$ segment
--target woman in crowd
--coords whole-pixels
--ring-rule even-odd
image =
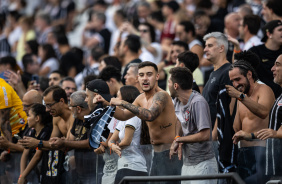
[[[52,71],[58,70],[59,66],[59,62],[58,62],[56,54],[52,46],[53,45],[47,44],[42,44],[44,45],[40,45],[38,52],[41,59],[39,75],[41,76],[48,77]]]
[[[144,144],[149,142],[148,130],[146,124],[147,123],[142,123],[141,119],[136,116],[126,121],[119,121],[119,122],[114,133],[110,139],[108,145],[112,151],[119,155],[118,164],[118,169],[115,180],[115,184],[118,184],[124,176],[146,176],[148,175],[145,158],[140,149],[140,140]],[[130,103],[132,103],[135,99],[140,94],[137,88],[133,86],[123,86],[118,93],[118,98],[119,98]]]
[[[44,105],[40,104],[33,104],[31,108],[28,113],[28,117],[27,119],[29,127],[34,129],[35,130],[33,137],[39,140],[43,140],[47,141],[50,137],[52,132],[52,116],[45,110],[46,108]],[[24,149],[21,159],[20,168],[21,174],[19,178],[18,183],[21,184],[25,183],[28,179],[27,177],[36,166],[41,159],[42,153],[42,151],[38,146],[35,151],[35,149]],[[39,176],[34,178],[34,174],[31,178],[33,180],[36,178],[38,178],[33,182],[38,183],[39,179]],[[27,164],[28,160],[30,160],[31,161]]]

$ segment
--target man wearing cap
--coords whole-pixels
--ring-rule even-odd
[[[110,121],[113,116],[114,110],[114,108],[109,106],[105,108],[104,108],[102,103],[97,100],[97,98],[101,96],[102,98],[106,100],[105,104],[109,104],[110,101],[112,97],[110,94],[110,91],[108,86],[106,82],[100,79],[95,79],[97,80],[90,81],[87,86],[86,91],[86,97],[85,101],[87,101],[89,107],[92,112],[90,115],[84,117],[86,122],[89,122],[90,127],[91,131],[89,139],[89,143],[91,147],[95,149],[99,147],[101,142],[105,142],[108,137],[110,132],[108,128],[107,127]],[[103,144],[99,149],[103,150]],[[100,150],[96,150],[96,152],[100,152]]]
[[[263,30],[264,36],[261,41],[266,43],[261,45],[253,47],[249,50],[258,55],[261,60],[260,64],[256,70],[258,77],[262,82],[266,84],[272,89],[274,93],[276,98],[282,93],[282,91],[281,87],[273,82],[273,73],[271,72],[271,68],[272,68],[277,57],[281,54],[282,54],[282,24],[281,20],[275,20],[268,22],[263,28]]]

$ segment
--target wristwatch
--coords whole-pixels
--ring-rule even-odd
[[[43,145],[43,143],[41,139],[38,145],[38,149],[42,149]]]
[[[243,93],[241,93],[239,97],[240,98],[236,98],[240,101],[241,101],[245,98],[245,94]]]

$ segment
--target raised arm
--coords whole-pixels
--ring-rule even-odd
[[[124,107],[125,108],[132,113],[137,116],[142,120],[149,121],[154,121],[161,113],[164,109],[167,103],[168,97],[169,97],[167,93],[163,92],[159,92],[154,95],[152,104],[150,108],[148,109],[143,108],[127,102],[122,100],[117,99],[111,100],[111,105],[115,105]]]
[[[259,91],[258,101],[256,102],[246,95],[244,99],[241,102],[255,115],[262,119],[264,119],[268,116],[273,104],[275,100],[275,98],[274,94],[271,89],[267,86],[265,85],[261,85]],[[232,86],[228,85],[226,85],[226,86],[229,96],[237,98],[240,96],[241,92],[237,90]],[[259,85],[261,84],[257,84],[255,85]]]

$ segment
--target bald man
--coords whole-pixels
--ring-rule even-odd
[[[23,97],[23,109],[26,113],[28,116],[28,112],[32,105],[36,103],[38,103],[42,104],[42,95],[36,90],[29,90]],[[20,145],[17,143],[9,142],[6,138],[2,137],[1,136],[0,141],[1,146],[6,147],[4,148],[10,149],[11,153],[13,151],[18,152],[22,152],[24,148]],[[27,125],[24,130],[19,133],[18,135],[21,137],[32,133],[30,129],[28,127],[28,125]]]
[[[28,116],[28,112],[32,105],[36,103],[42,104],[42,95],[36,90],[31,90],[27,92],[23,97],[23,109],[26,113]]]
[[[237,38],[239,35],[239,30],[241,17],[240,17],[239,13],[235,12],[234,12],[227,14],[224,20],[225,28],[225,33],[226,33],[233,38]]]

